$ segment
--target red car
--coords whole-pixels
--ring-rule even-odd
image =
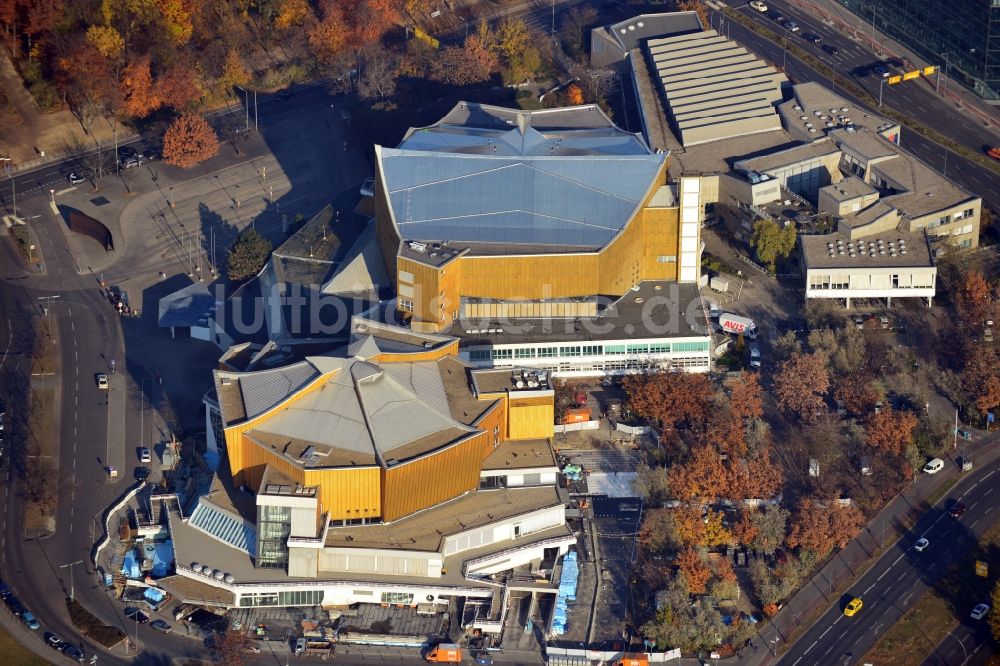
[[[988,156],[995,159],[1000,159],[1000,147],[990,148],[987,152]]]
[[[954,505],[949,512],[951,517],[957,519],[961,517],[965,513],[967,506],[963,503],[959,502]]]

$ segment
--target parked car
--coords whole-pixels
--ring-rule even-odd
[[[36,630],[40,628],[40,624],[36,617],[29,611],[24,611],[21,617],[22,620],[27,627],[32,630]]]
[[[154,629],[162,633],[167,634],[172,631],[172,626],[162,620],[157,619],[150,623],[150,626]]]
[[[799,26],[795,21],[788,19],[785,20],[780,23],[784,28],[794,33],[800,30]]]
[[[854,598],[848,603],[844,609],[844,615],[848,617],[852,617],[858,613],[863,607],[863,602],[861,598]]]
[[[821,42],[822,38],[818,34],[810,32],[806,32],[801,35],[803,40],[816,44]]]
[[[109,384],[108,375],[105,373],[97,373],[96,378],[95,376],[97,387],[100,389],[105,390],[109,390]]]
[[[972,435],[971,431],[963,427],[961,427],[956,430],[956,434],[960,437],[965,440],[972,440]]]
[[[9,586],[2,582],[0,582],[0,600],[6,600],[12,596],[12,591]]]
[[[929,540],[926,538],[921,538],[917,540],[914,546],[914,550],[918,552],[924,551],[929,545]]]
[[[139,447],[139,458],[140,462],[145,463],[151,462],[151,453],[149,447]]]
[[[768,8],[766,4],[760,0],[751,0],[748,4],[751,8],[759,12],[763,13],[768,11]]]
[[[85,660],[84,653],[74,645],[66,644],[63,650],[65,656],[82,664]]]
[[[141,624],[149,623],[149,618],[140,608],[133,606],[126,606],[124,613],[125,617],[131,620],[134,620]]]
[[[71,185],[78,185],[86,183],[86,180],[79,172],[73,171],[68,174],[67,178]]]
[[[144,481],[150,476],[151,472],[150,468],[144,466],[140,466],[135,469],[134,474],[134,478],[138,481]]]
[[[161,159],[161,154],[158,150],[152,149],[147,149],[141,154],[144,161],[156,161]]]
[[[55,634],[51,632],[46,632],[45,636],[44,636],[46,644],[55,649],[62,651],[64,646],[64,642],[60,637]]]
[[[948,514],[953,518],[958,519],[962,517],[967,509],[966,505],[962,502],[958,502],[954,504]]]
[[[970,614],[971,619],[975,620],[979,620],[983,619],[990,610],[990,605],[983,603],[981,603],[976,605]]]
[[[927,474],[935,474],[943,469],[944,465],[944,461],[939,458],[934,458],[926,463],[923,468],[923,472]]]
[[[1000,147],[994,147],[987,150],[987,155],[992,158],[996,159],[1000,159]]]
[[[767,17],[775,21],[779,21],[785,17],[780,12],[776,10],[768,10],[765,14]]]
[[[840,53],[840,49],[834,45],[825,44],[821,46],[822,50],[829,55],[834,56],[838,55]]]

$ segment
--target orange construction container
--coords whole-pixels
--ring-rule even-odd
[[[649,664],[648,656],[643,653],[627,653],[615,664],[618,666],[648,666]]]
[[[427,655],[426,660],[432,663],[459,663],[463,660],[461,650],[457,644],[439,644],[432,649]]]
[[[561,423],[564,425],[568,424],[585,422],[590,420],[590,413],[589,409],[583,408],[577,409],[570,409],[565,412],[562,418]]]

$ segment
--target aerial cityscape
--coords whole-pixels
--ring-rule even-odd
[[[435,663],[577,666],[977,666],[1000,663],[1000,463],[1000,342],[993,337],[1000,304],[1000,4],[994,0],[568,0],[0,0],[0,664],[240,665]]]

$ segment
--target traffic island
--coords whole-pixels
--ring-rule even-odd
[[[121,629],[104,624],[77,601],[67,598],[66,602],[71,622],[78,631],[92,641],[108,649],[112,649],[126,639],[126,635]]]
[[[20,255],[25,260],[27,268],[36,273],[44,273],[44,262],[41,255],[40,246],[33,229],[20,218],[5,214],[3,221],[16,245]]]

